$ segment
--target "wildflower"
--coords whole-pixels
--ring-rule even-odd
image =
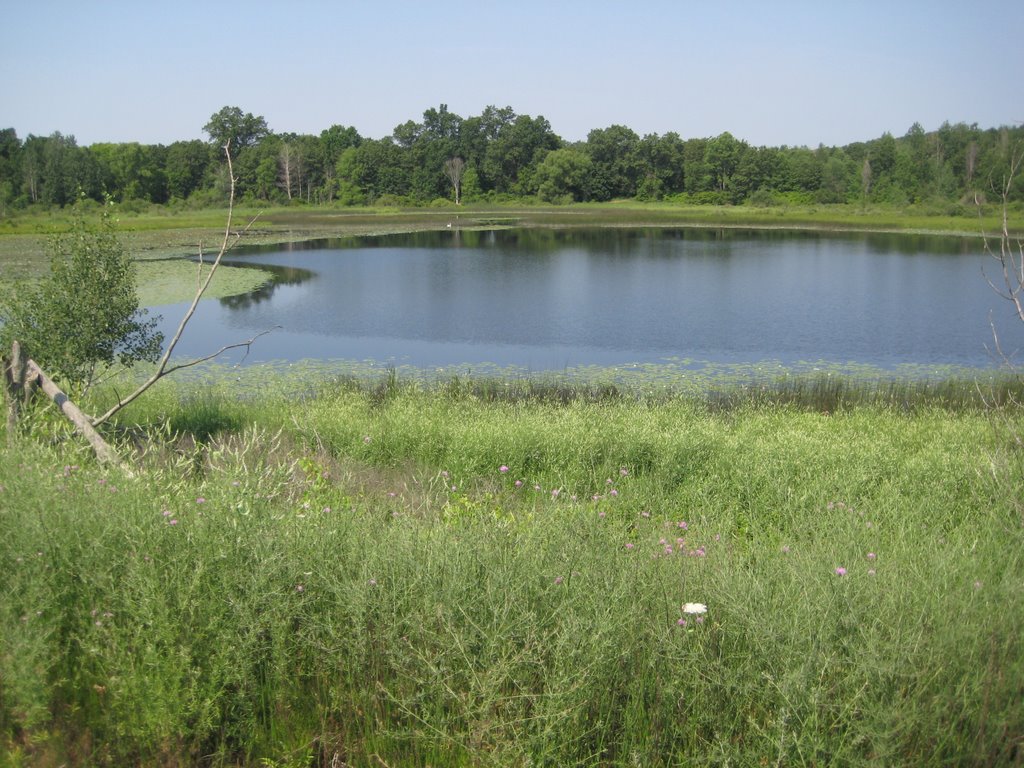
[[[196,503],[199,504],[204,504],[207,500],[203,497],[201,496],[196,499]]]
[[[169,525],[177,525],[179,521],[176,519],[171,519],[168,521]]]
[[[868,552],[866,558],[870,561],[874,561],[876,558],[876,554],[873,552]]]
[[[523,485],[523,481],[521,480],[516,480],[514,484],[516,488],[521,488]]]
[[[377,586],[377,580],[374,578],[370,578],[367,583],[367,585],[372,587]]]
[[[556,585],[560,585],[562,584],[564,580],[562,576],[559,576],[554,579],[554,584]]]
[[[303,593],[304,591],[304,585],[300,583],[295,585],[295,591],[298,593]]]
[[[509,467],[505,465],[503,465],[499,467],[499,472],[503,473],[507,473],[509,471]]]
[[[621,477],[625,477],[629,474],[628,470],[624,467],[619,469],[619,473]]]
[[[686,521],[680,521],[678,524],[679,529],[688,530],[688,525]]]
[[[687,625],[687,621],[686,619],[681,617],[676,621],[677,625],[681,627],[685,627]]]
[[[664,548],[664,552],[666,555],[670,555],[673,553],[673,549],[671,545],[666,545]]]
[[[781,552],[784,554],[788,554],[790,551],[790,547],[787,545],[783,545],[781,548]]]
[[[651,514],[649,511],[641,511],[641,516],[645,518],[650,518]]]
[[[631,542],[627,542],[625,545],[626,550],[633,550],[635,545]]]
[[[705,549],[702,545],[702,547],[698,547],[694,552],[694,556],[700,557],[704,557],[706,554]]]
[[[551,495],[553,499],[558,497],[560,490],[558,489],[554,489],[551,491]]]
[[[609,495],[612,497],[617,497],[618,495],[618,491],[614,488],[609,491]]]
[[[684,603],[682,606],[682,612],[685,614],[703,614],[707,612],[707,605],[700,603]]]
[[[695,619],[695,623],[700,624],[704,623],[704,617],[700,615],[698,615]]]
[[[839,567],[835,568],[835,574],[839,576],[844,576],[847,574],[847,570],[843,567]]]

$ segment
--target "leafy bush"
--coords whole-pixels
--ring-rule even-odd
[[[76,209],[71,231],[52,240],[51,274],[37,285],[25,287],[0,307],[0,348],[6,353],[14,340],[50,375],[72,390],[88,388],[98,367],[116,364],[128,366],[140,361],[155,362],[161,351],[163,337],[156,329],[156,319],[145,319],[146,311],[139,308],[134,265],[117,236],[109,206],[102,212],[99,228],[91,226],[80,209]]]

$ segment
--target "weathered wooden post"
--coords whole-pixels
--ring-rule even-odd
[[[101,462],[122,465],[121,459],[114,450],[108,445],[94,428],[88,416],[82,412],[52,380],[48,378],[35,362],[30,359],[24,363],[28,381],[39,386],[42,391],[59,407],[62,412],[88,441],[92,447],[97,457]]]
[[[7,404],[7,439],[9,445],[13,445],[20,413],[21,404],[24,397],[25,362],[22,358],[20,344],[15,340],[12,345],[11,355],[9,359],[4,361],[4,371],[5,393]]]

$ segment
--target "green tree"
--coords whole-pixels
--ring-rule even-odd
[[[261,116],[255,116],[251,113],[243,113],[240,108],[226,106],[213,115],[203,129],[210,137],[211,142],[218,147],[229,146],[233,155],[239,153],[244,149],[256,144],[270,133],[265,119]]]
[[[536,168],[535,179],[538,185],[537,194],[542,200],[554,203],[580,201],[585,198],[587,187],[593,168],[593,162],[586,152],[573,148],[563,148],[548,152]]]
[[[165,156],[165,173],[169,198],[187,199],[194,191],[200,190],[208,172],[214,164],[215,155],[208,144],[199,140],[176,142],[168,146]]]
[[[167,179],[164,171],[166,148],[132,142],[114,144],[104,143],[92,144],[87,151],[95,162],[103,190],[117,201],[132,200],[136,199],[159,204],[167,201]]]
[[[640,139],[631,129],[620,125],[613,125],[604,129],[596,129],[589,132],[585,146],[591,158],[593,165],[590,194],[595,200],[606,200],[614,198],[630,198],[636,195],[638,183],[643,173],[643,164],[638,153]]]
[[[52,253],[51,274],[38,285],[22,289],[0,309],[0,348],[8,350],[14,340],[20,341],[27,353],[55,380],[60,381],[68,392],[81,392],[91,384],[98,368],[118,363],[128,366],[140,361],[155,362],[159,356],[163,338],[155,328],[156,319],[146,319],[146,311],[139,308],[133,263],[116,234],[108,206],[104,211],[99,227],[91,227],[77,208],[72,230],[51,242]]]
[[[727,131],[708,141],[705,160],[715,189],[722,192],[731,191],[732,176],[738,167],[743,154],[747,147],[746,143],[736,139]]]
[[[5,215],[8,207],[14,204],[18,197],[19,181],[21,174],[21,143],[14,128],[9,128],[0,131],[0,216]]]

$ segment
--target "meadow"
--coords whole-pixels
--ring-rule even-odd
[[[1004,374],[887,380],[853,373],[660,376],[648,370],[624,381],[593,370],[578,378],[422,378],[408,371],[337,373],[328,366],[205,370],[164,380],[107,429],[131,470],[101,466],[42,402],[20,432],[0,444],[0,766],[330,766],[1021,765],[1024,761],[1024,657],[1018,618],[1024,614],[1024,477],[1020,381]],[[683,225],[887,228],[976,233],[979,220],[873,212],[728,209],[688,213],[667,206],[609,205],[526,209],[263,213],[247,243],[444,227],[455,215],[459,226]],[[139,262],[144,304],[180,300],[196,282],[193,268],[178,259],[217,239],[224,213],[197,211],[166,218],[144,212],[123,217],[122,232]],[[46,234],[63,226],[58,215],[9,222],[0,243],[4,283],[43,274]],[[122,378],[91,391],[82,406],[97,413],[128,385]],[[246,289],[228,278],[216,296]]]
[[[1018,382],[870,386],[822,380],[723,389],[716,395],[594,382],[416,381],[395,375],[310,377],[253,371],[168,380],[123,413],[114,433],[136,469],[130,474],[100,467],[53,421],[36,419],[32,432],[0,450],[0,765],[506,766],[511,765],[1010,765],[1024,763],[1024,657],[1018,620],[1024,613],[1024,539]],[[113,395],[109,389],[92,394],[96,408]]]

